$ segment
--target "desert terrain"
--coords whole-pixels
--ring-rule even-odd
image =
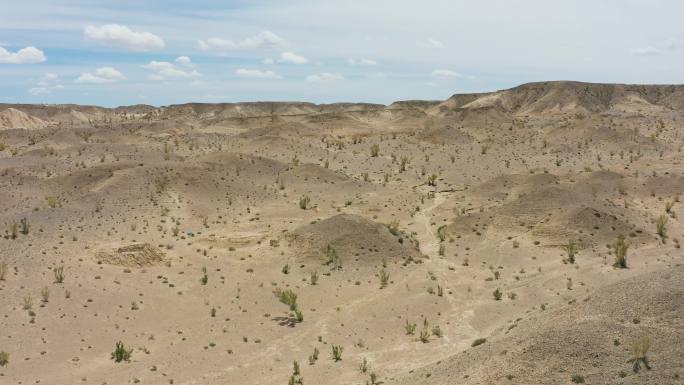
[[[404,384],[682,384],[684,376],[684,254],[681,249],[684,179],[684,86],[543,82],[483,94],[457,94],[444,101],[400,101],[387,105],[266,102],[103,108],[103,106],[0,104],[0,384],[260,384]]]

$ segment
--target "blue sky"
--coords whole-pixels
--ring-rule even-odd
[[[407,99],[444,99],[454,93],[485,91],[506,88],[530,81],[557,80],[634,83],[681,83],[684,76],[684,56],[678,44],[684,40],[684,2],[669,0],[517,0],[441,0],[251,1],[109,0],[0,0],[0,103],[72,103],[111,106],[143,103],[159,105],[189,102],[225,102],[267,100],[298,100],[325,103],[342,101],[387,103]]]

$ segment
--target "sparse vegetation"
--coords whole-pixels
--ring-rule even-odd
[[[624,235],[619,235],[612,245],[613,251],[615,258],[614,266],[620,268],[627,268],[627,252],[629,247],[629,243],[625,239]]]
[[[310,197],[307,195],[303,195],[299,200],[299,207],[303,210],[305,210],[309,208],[310,206]]]
[[[567,244],[562,246],[565,251],[568,257],[564,260],[568,263],[574,264],[575,262],[575,256],[577,252],[577,246],[575,242],[571,241]]]
[[[371,144],[370,151],[371,157],[378,157],[380,150],[380,148],[378,144],[373,144],[372,146]]]
[[[381,270],[379,274],[380,282],[380,288],[383,289],[387,287],[389,280],[390,275],[384,269],[382,270]]]
[[[343,347],[339,345],[333,345],[331,346],[332,350],[332,356],[334,361],[337,362],[341,360],[342,360]]]
[[[64,266],[58,266],[53,269],[53,273],[55,280],[54,282],[60,284],[64,282]]]
[[[126,349],[123,343],[120,341],[115,344],[115,350],[111,354],[111,359],[118,363],[125,361],[129,362],[132,355],[133,349]]]
[[[668,221],[668,217],[664,215],[660,215],[656,220],[656,232],[663,242],[665,241],[666,235],[666,226]]]
[[[640,370],[642,364],[648,370],[652,369],[651,368],[648,361],[647,354],[649,351],[651,346],[651,342],[649,338],[644,336],[636,340],[631,343],[631,352],[632,356],[628,362],[633,363],[633,372],[637,374]]]

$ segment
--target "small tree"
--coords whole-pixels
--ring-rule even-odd
[[[111,359],[118,363],[124,361],[129,362],[133,351],[133,349],[128,349],[130,350],[125,349],[124,344],[120,341],[116,343],[116,344],[114,352],[111,353]]]
[[[628,247],[629,249],[629,243],[625,241],[624,235],[619,235],[615,241],[612,246],[615,257],[614,266],[620,268],[627,268],[627,260],[626,262]]]

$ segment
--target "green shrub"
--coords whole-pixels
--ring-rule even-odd
[[[569,263],[575,263],[575,256],[577,252],[577,245],[572,241],[571,241],[567,244],[562,246],[562,247],[566,252],[568,257],[564,260]]]
[[[663,241],[666,237],[666,225],[668,220],[668,216],[662,215],[657,218],[656,223],[656,231]]]
[[[299,207],[304,210],[305,210],[309,207],[310,203],[310,197],[306,195],[303,195],[299,200]]]
[[[332,355],[335,362],[337,362],[341,360],[342,358],[343,347],[338,345],[332,345]]]
[[[53,269],[53,273],[55,278],[55,283],[63,283],[64,279],[64,266],[60,266]]]
[[[615,241],[612,246],[615,258],[614,266],[620,268],[627,268],[627,252],[629,247],[629,243],[625,241],[624,235],[619,235]]]
[[[4,262],[0,262],[0,281],[4,281],[7,271],[7,264]]]
[[[382,269],[379,274],[381,286],[379,287],[382,289],[387,287],[389,281],[390,275],[383,269]]]
[[[370,149],[371,158],[372,157],[378,157],[380,149],[379,145],[377,144],[373,144]]]
[[[127,350],[125,349],[124,344],[120,341],[116,343],[116,344],[114,352],[111,353],[111,359],[118,363],[124,361],[130,361],[131,356],[133,351],[133,349]]]

